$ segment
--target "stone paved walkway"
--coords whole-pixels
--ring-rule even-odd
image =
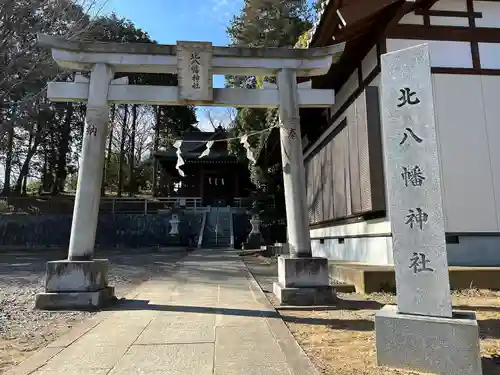
[[[191,254],[182,260],[172,274],[143,283],[126,302],[122,302],[111,311],[105,311],[88,320],[34,355],[6,374],[15,375],[79,375],[86,374],[105,375],[139,374],[200,375],[210,374],[227,375],[311,375],[318,374],[307,357],[302,351],[234,250],[204,250]]]

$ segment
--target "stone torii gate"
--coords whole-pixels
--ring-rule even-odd
[[[334,291],[329,287],[327,259],[312,257],[309,230],[299,113],[299,107],[328,107],[334,104],[335,91],[312,89],[310,81],[297,85],[297,76],[308,77],[326,74],[343,52],[344,44],[312,49],[214,47],[209,42],[179,42],[174,45],[96,43],[82,43],[45,35],[38,35],[39,44],[52,49],[52,56],[61,67],[80,72],[90,72],[90,80],[78,73],[74,82],[53,82],[48,84],[48,98],[54,101],[88,101],[69,248],[68,259],[47,263],[46,291],[37,295],[35,305],[39,308],[67,308],[98,307],[114,296],[113,288],[107,285],[108,260],[94,260],[94,250],[109,114],[109,105],[122,103],[164,105],[187,105],[250,107],[279,107],[280,131],[288,239],[291,257],[280,257],[278,281],[273,290],[284,304],[309,304],[326,302],[334,298]],[[227,74],[241,76],[277,76],[277,85],[268,84],[262,89],[212,88],[213,74]],[[179,86],[151,86],[129,85],[126,77],[113,79],[116,72],[143,73],[178,73]]]

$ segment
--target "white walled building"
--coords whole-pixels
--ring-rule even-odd
[[[381,146],[379,93],[380,77],[380,54],[424,43],[430,43],[439,152],[440,156],[449,265],[500,265],[500,1],[446,0],[413,2],[378,0],[345,0],[341,8],[336,8],[340,2],[331,0],[325,4],[310,42],[310,47],[324,46],[343,39],[348,40],[342,60],[326,76],[313,79],[313,88],[335,88],[337,104],[325,111],[305,109],[301,111],[303,133],[307,139],[304,150],[311,235],[313,254],[333,259],[384,265],[393,263],[390,222],[385,210],[385,194]],[[371,14],[375,8],[376,14],[363,18],[363,14]]]

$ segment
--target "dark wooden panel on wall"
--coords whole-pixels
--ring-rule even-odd
[[[334,139],[334,146],[335,148],[333,161],[335,166],[335,172],[333,182],[335,191],[334,200],[335,213],[335,217],[345,217],[347,214],[346,204],[345,183],[345,175],[344,168],[345,162],[344,153],[344,142],[346,130],[345,126]]]
[[[344,186],[346,205],[346,215],[351,216],[353,212],[352,209],[351,184],[350,161],[350,155],[351,151],[349,147],[349,134],[351,127],[347,126],[344,131],[344,137],[343,141],[344,149],[344,161],[343,165],[344,169]]]
[[[318,204],[317,211],[319,220],[325,216],[324,203],[324,194],[325,196],[324,188],[326,176],[325,165],[323,156],[325,153],[325,149],[323,148],[318,155],[316,165],[318,178],[317,179],[317,184]]]
[[[306,162],[307,178],[307,199],[309,208],[310,224],[318,224],[342,220],[350,217],[364,215],[385,210],[385,193],[383,169],[379,96],[377,87],[367,87],[345,112],[345,117],[336,128],[308,158]]]
[[[369,150],[368,133],[368,126],[366,110],[366,95],[363,91],[360,96],[355,100],[356,119],[358,135],[359,165],[361,200],[361,212],[371,211],[372,207],[372,196],[371,191]]]
[[[322,157],[323,162],[324,166],[323,174],[323,213],[324,217],[333,217],[333,176],[332,165],[333,165],[331,149],[332,143],[329,143],[324,147]]]
[[[310,222],[318,222],[322,220],[320,213],[320,207],[322,203],[322,199],[320,189],[321,188],[320,183],[321,176],[320,173],[320,166],[318,162],[319,161],[318,158],[311,159],[307,166],[310,190],[309,188],[307,192],[309,204],[309,212]]]
[[[366,91],[367,115],[370,162],[370,168],[372,203],[372,210],[374,211],[385,210],[385,192],[384,171],[382,149],[381,118],[380,109],[379,88],[375,86],[367,86]]]
[[[357,121],[355,122],[351,121],[349,125],[348,140],[350,184],[351,210],[353,214],[361,212],[362,208],[360,184],[360,170],[359,155],[358,136]],[[348,117],[355,119],[356,117],[356,113],[355,106],[351,105],[348,110]]]

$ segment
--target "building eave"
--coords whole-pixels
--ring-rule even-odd
[[[318,14],[316,22],[309,33],[309,48],[328,45],[334,42],[345,42],[372,31],[374,23],[383,18],[397,6],[405,10],[400,16],[404,15],[417,7],[428,5],[435,2],[435,0],[346,0],[342,1],[338,0],[326,0]]]

